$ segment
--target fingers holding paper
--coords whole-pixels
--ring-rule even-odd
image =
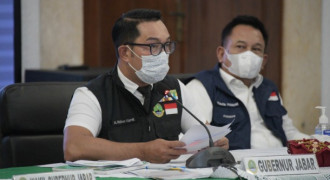
[[[158,139],[145,143],[144,150],[144,156],[146,161],[154,163],[166,163],[173,159],[177,158],[181,155],[187,153],[186,149],[182,149],[177,147],[182,147],[186,145],[182,142],[178,141],[169,141],[161,139]]]
[[[223,148],[227,150],[229,149],[229,140],[225,137],[222,138],[214,142],[214,146],[217,146]]]

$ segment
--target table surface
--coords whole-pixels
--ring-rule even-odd
[[[17,167],[0,169],[0,179],[11,179],[13,175],[19,175],[26,174],[39,173],[52,172],[52,168],[46,167],[31,166],[27,166],[25,167]],[[144,178],[117,178],[113,177],[105,178],[100,178],[98,177],[95,179],[100,180],[120,180],[124,179],[135,180],[141,180]],[[229,179],[221,178],[221,180],[231,180],[233,179]],[[203,178],[205,179],[199,179],[201,180],[205,180],[209,178]],[[211,178],[214,179],[216,178]]]
[[[30,174],[35,173],[39,173],[52,172],[52,168],[48,167],[28,166],[24,167],[18,167],[6,168],[0,169],[0,179],[10,179],[15,175]],[[298,175],[292,176],[276,176],[277,178],[275,179],[297,179],[297,180],[314,178],[322,180],[323,179],[330,180],[330,167],[322,167],[324,168],[320,168],[321,174],[314,174],[304,175],[296,176]],[[99,180],[120,180],[124,179],[135,180],[140,180],[144,178],[114,178],[116,177],[101,178],[97,177],[96,179]],[[221,180],[233,180],[231,179],[221,178]],[[202,178],[204,179],[199,179],[201,180],[205,180],[209,178]],[[270,178],[268,179],[273,179],[274,177],[274,176]],[[217,178],[213,178],[211,179],[215,179]]]

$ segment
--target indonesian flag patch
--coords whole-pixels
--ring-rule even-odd
[[[164,107],[166,115],[175,114],[179,113],[178,112],[177,105],[176,103],[166,103],[168,104],[164,104]]]
[[[279,99],[276,92],[274,91],[273,91],[270,96],[268,100],[269,101],[278,101]]]

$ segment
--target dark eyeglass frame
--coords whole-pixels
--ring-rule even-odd
[[[168,41],[170,42],[160,43],[154,43],[148,44],[134,43],[128,42],[124,43],[124,45],[141,46],[148,46],[150,50],[150,54],[154,56],[155,56],[159,55],[162,51],[164,48],[164,52],[167,54],[170,54],[174,52],[176,47],[176,42],[174,41]],[[153,53],[152,48],[156,46],[154,45],[160,45],[163,47],[159,49],[159,52],[155,53]],[[167,51],[166,46],[168,46],[170,48],[169,51]]]

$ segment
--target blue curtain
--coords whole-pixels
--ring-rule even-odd
[[[14,82],[14,9],[13,0],[0,0],[0,89],[5,86]]]

